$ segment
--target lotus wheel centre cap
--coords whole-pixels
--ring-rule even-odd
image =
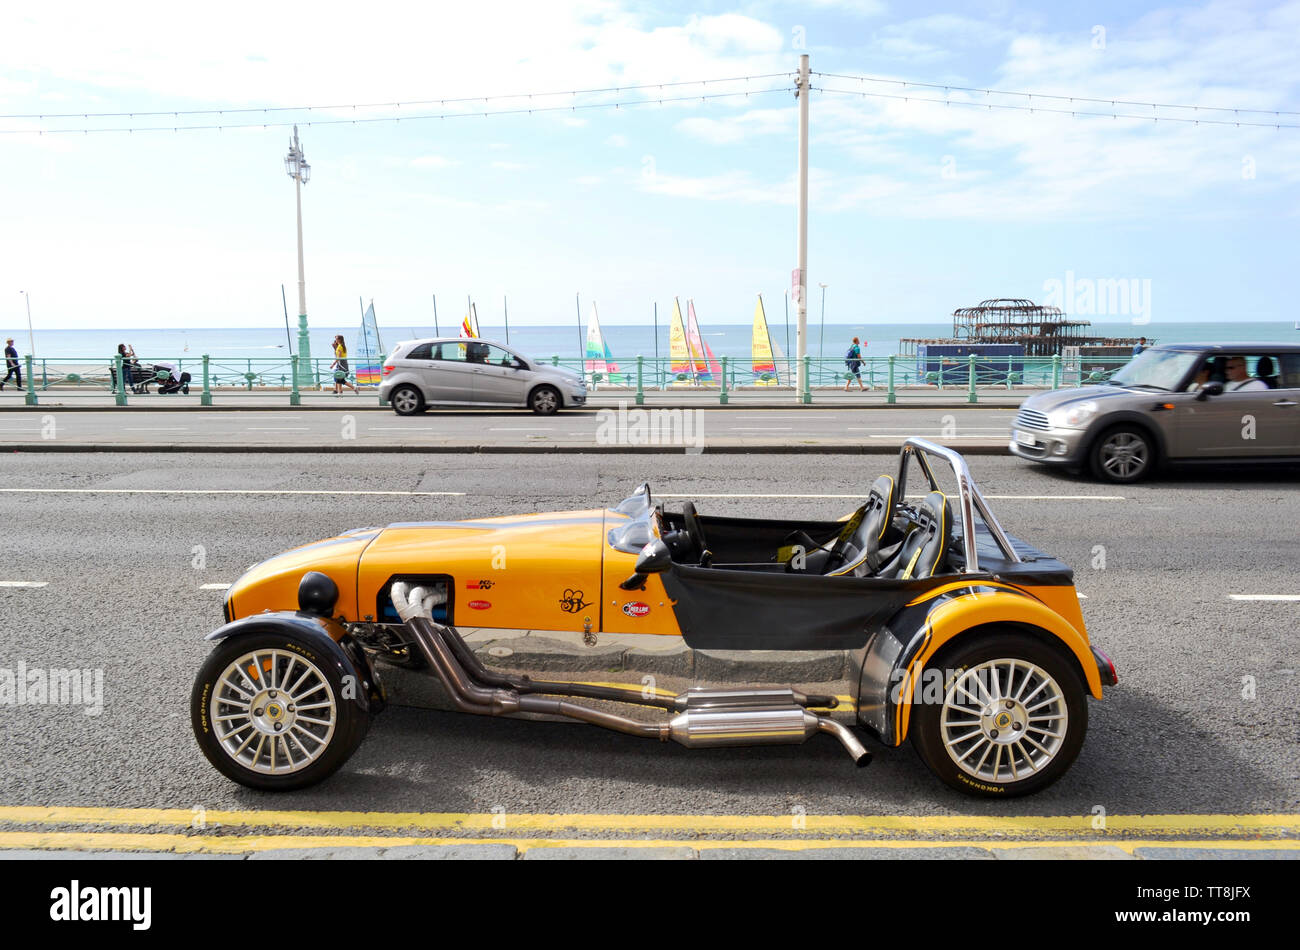
[[[284,734],[293,724],[296,717],[281,690],[263,690],[256,695],[251,705],[252,722],[259,731],[271,735]]]
[[[1023,705],[1016,701],[1007,699],[994,702],[987,705],[982,712],[980,727],[987,738],[998,743],[1009,744],[1022,738],[1028,722],[1028,715]]]

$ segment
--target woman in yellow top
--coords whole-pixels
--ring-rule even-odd
[[[335,394],[340,395],[345,385],[355,393],[360,392],[348,380],[348,365],[346,344],[342,335],[337,335],[334,339],[334,349],[335,359],[333,363],[335,386]]]

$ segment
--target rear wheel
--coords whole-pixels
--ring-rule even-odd
[[[390,401],[397,415],[408,416],[419,414],[425,410],[425,406],[423,396],[415,386],[404,385],[396,388],[390,396]]]
[[[337,770],[353,754],[368,729],[369,715],[355,697],[360,679],[305,640],[289,633],[268,633],[243,636],[221,642],[200,668],[191,696],[191,720],[196,739],[209,762],[225,776],[248,787],[265,790],[293,790],[319,782]]]
[[[952,650],[942,652],[926,668],[943,671],[942,697],[927,695],[924,687],[914,700],[911,716],[913,745],[924,762],[946,784],[968,794],[987,797],[1014,797],[1039,791],[1062,777],[1078,755],[1087,729],[1086,689],[1074,667],[1058,651],[1032,637],[1014,633],[999,633],[958,643]]]
[[[1144,431],[1136,427],[1125,426],[1112,429],[1102,434],[1092,448],[1092,469],[1097,478],[1116,483],[1129,483],[1138,481],[1151,471],[1155,462],[1155,450],[1151,437]]]
[[[554,415],[560,407],[561,401],[560,393],[551,386],[540,386],[532,391],[529,398],[529,407],[536,413],[540,415]]]

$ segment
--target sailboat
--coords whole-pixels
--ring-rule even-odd
[[[469,311],[466,315],[462,322],[459,336],[462,338],[470,338],[475,339],[480,337],[480,332],[475,307],[471,302]]]
[[[774,358],[774,354],[761,296],[759,295],[757,301],[753,324],[751,351],[752,370],[754,377],[753,384],[757,386],[779,386],[779,376]]]
[[[380,339],[372,300],[363,313],[358,341],[357,364],[355,368],[357,385],[378,385],[382,379],[382,366],[384,353]]]
[[[711,382],[721,380],[721,369],[711,349],[701,335],[693,304],[693,299],[688,299],[687,338],[688,347],[694,367],[695,378],[700,381]]]
[[[613,360],[611,352],[603,337],[599,323],[596,305],[593,300],[591,316],[587,331],[584,369],[593,384],[603,380],[618,386],[624,382],[624,376],[618,372],[619,367]]]
[[[670,327],[670,372],[674,380],[674,384],[694,383],[694,363],[691,356],[680,307],[678,300],[674,297],[674,304]]]

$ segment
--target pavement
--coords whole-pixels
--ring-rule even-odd
[[[1295,754],[1300,591],[1292,565],[1300,506],[1293,471],[1218,469],[1164,475],[1120,490],[1002,456],[972,457],[972,472],[1007,530],[1072,565],[1089,633],[1118,663],[1120,684],[1089,705],[1089,734],[1080,757],[1061,781],[1033,797],[1008,801],[968,799],[939,784],[910,749],[870,745],[872,766],[856,770],[829,736],[791,747],[689,750],[572,724],[489,719],[437,711],[431,704],[394,705],[374,721],[366,741],[339,773],[321,785],[287,794],[256,793],[226,781],[205,762],[189,731],[190,681],[209,649],[202,636],[221,622],[221,591],[252,562],[352,527],[415,519],[447,520],[613,504],[643,480],[671,506],[693,498],[703,515],[834,519],[852,508],[881,465],[842,455],[376,454],[361,459],[318,450],[270,457],[257,450],[222,457],[177,453],[10,453],[0,471],[0,520],[7,528],[0,574],[0,670],[80,669],[102,673],[102,708],[0,700],[0,851],[75,854],[496,857],[634,856],[666,858],[864,856],[967,858],[1066,857],[1116,859],[1296,857],[1300,852],[1300,763]],[[518,663],[549,662],[568,638],[543,631],[475,632],[477,648],[508,647]],[[601,639],[618,659],[583,675],[640,682],[647,662],[679,658],[633,655],[645,645]],[[657,677],[725,678],[727,658],[704,654]],[[838,669],[832,654],[826,667],[752,673],[820,679]]]

